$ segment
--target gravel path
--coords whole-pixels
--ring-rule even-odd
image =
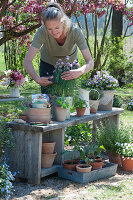
[[[104,179],[91,183],[81,184],[77,183],[67,180],[59,178],[58,177],[57,175],[46,177],[41,180],[41,184],[37,186],[35,185],[29,184],[25,182],[14,182],[14,189],[15,189],[13,197],[10,199],[15,200],[48,200],[46,199],[55,200],[62,200],[60,199],[67,200],[81,200],[100,199],[94,197],[96,192],[96,188],[98,188],[98,190],[104,186],[106,186],[106,187],[110,185],[115,186],[119,185],[124,182],[125,186],[127,183],[129,188],[130,182],[130,180],[133,180],[133,172],[125,172],[120,168],[118,168],[116,175],[108,179]]]

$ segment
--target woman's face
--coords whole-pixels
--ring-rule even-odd
[[[55,39],[60,37],[62,35],[63,31],[63,23],[58,20],[49,20],[45,22],[45,26],[50,34],[55,38]]]

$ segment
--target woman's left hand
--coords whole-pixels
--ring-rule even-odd
[[[82,72],[78,69],[74,69],[76,70],[70,70],[62,73],[61,78],[65,80],[68,80],[75,79],[82,75]]]

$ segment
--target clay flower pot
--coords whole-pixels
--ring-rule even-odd
[[[72,170],[76,170],[76,165],[79,164],[79,160],[65,160],[62,164],[65,169]]]
[[[29,108],[27,112],[28,121],[33,122],[42,122],[47,124],[48,123],[51,121],[51,108]]]
[[[128,171],[133,171],[133,157],[122,157],[124,156],[121,157],[122,165],[123,170]]]
[[[97,158],[99,159],[95,159],[93,163],[92,161],[90,164],[92,166],[92,170],[94,170],[101,169],[104,164],[104,163],[101,158]]]
[[[91,113],[95,114],[97,111],[98,110],[99,100],[89,100],[90,106],[90,113]]]
[[[76,171],[79,172],[86,173],[91,171],[92,166],[88,164],[78,164],[80,165],[76,165]]]
[[[54,151],[55,146],[56,142],[43,142],[42,145],[42,154],[52,154]]]
[[[44,168],[48,168],[52,167],[55,157],[57,154],[57,152],[50,154],[42,154],[41,167]]]
[[[121,158],[120,154],[116,154],[116,155],[112,152],[108,152],[109,162],[117,164],[121,166],[122,165]]]
[[[84,114],[86,109],[86,107],[83,107],[80,111],[79,107],[76,107],[77,115],[77,116],[81,117],[85,115]]]
[[[65,121],[66,120],[67,110],[68,109],[64,109],[58,106],[56,106],[54,107],[55,111],[55,117],[57,121]]]

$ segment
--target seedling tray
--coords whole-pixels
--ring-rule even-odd
[[[82,183],[92,182],[100,179],[108,178],[114,176],[117,170],[117,166],[119,165],[113,163],[109,163],[105,162],[105,166],[104,164],[103,168],[86,173],[77,172],[77,171],[68,170],[62,167],[62,166],[58,168],[58,176],[65,179],[71,180],[75,182]]]

